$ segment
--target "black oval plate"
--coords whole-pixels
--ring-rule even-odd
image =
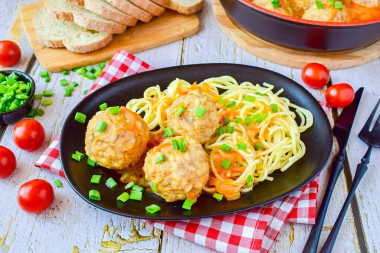
[[[60,156],[65,175],[73,189],[85,200],[91,204],[106,211],[130,217],[137,218],[159,220],[178,220],[217,216],[248,209],[268,203],[283,197],[299,189],[308,183],[320,173],[327,163],[332,149],[333,139],[330,125],[327,117],[319,104],[311,94],[301,86],[287,77],[271,71],[250,66],[231,64],[200,64],[198,65],[188,65],[161,69],[145,72],[121,79],[94,92],[78,104],[68,116],[62,129],[60,147]],[[216,76],[229,75],[236,78],[238,82],[248,81],[261,84],[265,82],[275,85],[275,90],[285,89],[283,96],[288,98],[294,103],[310,110],[314,117],[314,125],[300,136],[307,148],[305,156],[286,171],[273,173],[274,180],[260,183],[254,187],[253,191],[242,195],[240,199],[233,201],[224,200],[220,202],[206,194],[202,194],[193,206],[191,212],[181,209],[182,202],[168,203],[159,197],[149,192],[144,192],[142,202],[130,200],[123,204],[116,200],[118,195],[122,194],[124,185],[120,185],[114,190],[108,189],[105,185],[105,181],[111,173],[109,169],[93,168],[87,165],[87,156],[79,163],[71,159],[71,155],[77,151],[84,152],[85,133],[88,120],[99,110],[98,106],[106,101],[109,106],[125,105],[130,99],[142,97],[145,89],[153,85],[159,84],[163,90],[168,84],[176,78],[181,78],[191,83],[195,81],[199,82],[210,77],[218,77]],[[102,200],[98,202],[88,199],[88,193],[90,189],[95,189],[100,192]],[[146,213],[145,207],[154,203],[161,206],[161,211],[154,215]],[[91,175],[100,173],[104,174],[99,185],[90,185]],[[74,119],[76,112],[81,112],[87,115],[86,124],[77,123]]]

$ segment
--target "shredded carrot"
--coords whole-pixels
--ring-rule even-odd
[[[240,198],[240,189],[239,187],[234,185],[234,181],[232,179],[228,179],[223,181],[213,177],[209,179],[209,184],[215,186],[216,191],[219,193],[224,195],[226,199],[230,200],[234,200]]]
[[[190,199],[194,199],[196,201],[199,196],[199,193],[190,192],[189,194],[188,192],[187,198]]]
[[[135,134],[138,135],[140,132],[141,131],[137,125],[138,124],[136,123],[141,121],[141,117],[137,114],[131,111],[124,107],[120,107],[120,111],[126,115],[126,116],[130,121],[128,125],[126,130]]]
[[[215,168],[220,176],[226,179],[228,179],[233,175],[231,174],[239,173],[243,173],[245,167],[239,167],[237,161],[241,164],[244,159],[242,155],[239,153],[232,151],[228,153],[225,152],[221,150],[213,150],[212,153],[213,165],[214,163]],[[232,163],[228,170],[223,169],[221,166],[221,162],[225,159]]]

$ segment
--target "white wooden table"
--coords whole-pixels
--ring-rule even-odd
[[[34,163],[42,152],[60,131],[64,120],[70,111],[81,98],[80,91],[90,88],[92,82],[77,75],[64,76],[70,81],[76,81],[80,84],[71,98],[63,98],[64,91],[58,81],[64,77],[59,73],[51,74],[51,82],[46,83],[38,75],[43,69],[35,58],[23,31],[19,16],[20,5],[31,2],[27,0],[0,0],[1,9],[0,22],[0,40],[10,39],[20,44],[22,51],[22,61],[13,68],[25,71],[33,77],[37,84],[37,93],[41,93],[44,89],[52,89],[55,93],[52,107],[44,107],[45,115],[37,119],[45,126],[46,138],[44,145],[36,151],[31,153],[18,149],[13,142],[11,136],[13,125],[3,128],[0,143],[14,151],[18,163],[16,171],[8,178],[0,181],[0,252],[94,252],[98,251],[111,252],[119,251],[128,252],[211,252],[211,250],[147,226],[141,221],[113,215],[90,206],[77,195],[63,179],[63,188],[55,189],[55,201],[48,210],[38,215],[28,214],[20,209],[16,200],[16,195],[19,188],[26,181],[37,178],[43,178],[52,183],[58,176],[47,171],[34,167]],[[205,8],[198,14],[202,24],[199,33],[186,39],[137,54],[137,56],[158,68],[185,64],[221,62],[245,64],[261,67],[276,71],[301,83],[301,70],[274,64],[255,57],[236,46],[220,31],[214,19],[210,0],[206,0]],[[324,242],[333,225],[351,184],[356,167],[367,147],[356,137],[380,95],[380,59],[356,68],[330,72],[334,83],[348,82],[356,89],[364,85],[365,90],[348,147],[348,163],[339,179],[332,197],[320,242]],[[335,246],[335,252],[377,252],[380,245],[380,173],[376,170],[380,162],[380,151],[376,150],[373,154],[369,169],[357,191],[352,205],[347,214]],[[280,234],[271,252],[301,252],[311,228],[311,225],[286,224]],[[320,199],[326,185],[327,168],[321,175]],[[324,100],[323,91],[308,89],[319,100]]]

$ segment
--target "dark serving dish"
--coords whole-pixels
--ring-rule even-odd
[[[365,22],[341,22],[343,23],[312,21],[291,17],[270,11],[252,3],[248,0],[220,0],[221,3],[227,14],[233,21],[246,30],[268,41],[279,45],[296,49],[314,51],[344,51],[362,48],[380,40],[380,20]]]
[[[23,81],[26,83],[29,82],[31,83],[31,88],[29,96],[29,99],[22,105],[16,109],[15,110],[3,113],[0,113],[0,124],[3,125],[11,124],[16,122],[23,118],[28,112],[32,109],[34,101],[35,85],[35,84],[34,80],[30,76],[23,72],[15,70],[2,70],[4,71],[0,71],[0,73],[1,73],[7,76],[14,72],[19,76],[18,80]]]
[[[177,220],[216,216],[253,208],[273,201],[283,197],[303,187],[319,174],[326,165],[332,149],[332,130],[326,115],[320,105],[308,91],[292,80],[275,72],[255,67],[231,64],[201,64],[167,68],[145,72],[121,79],[94,92],[77,105],[66,119],[61,133],[60,152],[60,157],[65,175],[73,189],[85,200],[91,204],[106,211],[130,217],[157,220]],[[173,80],[178,77],[186,80],[191,83],[195,81],[199,82],[207,78],[223,75],[230,75],[236,78],[238,82],[249,81],[260,83],[266,82],[275,85],[275,90],[286,89],[282,95],[290,99],[294,103],[310,110],[314,116],[314,125],[300,136],[307,148],[305,156],[283,173],[279,172],[273,173],[274,181],[263,182],[254,187],[253,191],[242,195],[240,199],[232,201],[224,200],[220,202],[206,194],[202,194],[194,205],[191,211],[182,210],[182,201],[171,203],[166,202],[155,194],[144,191],[142,202],[130,200],[123,204],[115,199],[124,191],[124,185],[120,185],[112,191],[104,184],[108,177],[112,176],[116,179],[115,172],[99,167],[94,168],[87,165],[87,157],[78,163],[72,159],[71,155],[77,151],[85,153],[84,146],[85,133],[88,120],[99,110],[98,106],[105,102],[110,106],[125,105],[130,99],[142,97],[145,89],[158,83],[163,90]],[[88,193],[90,189],[95,189],[100,192],[102,200],[98,202],[88,199]],[[154,215],[146,213],[145,207],[154,203],[162,207],[161,211]],[[90,185],[91,175],[100,173],[104,174],[99,185]],[[87,115],[86,124],[77,123],[74,119],[76,112],[81,112]]]

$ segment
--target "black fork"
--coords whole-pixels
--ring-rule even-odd
[[[378,148],[380,145],[380,114],[377,119],[372,130],[370,128],[380,103],[380,98],[366,123],[359,134],[359,138],[363,141],[368,145],[367,151],[362,159],[360,164],[358,164],[353,183],[349,193],[341,210],[332,230],[329,235],[324,245],[321,250],[321,252],[326,253],[332,252],[333,247],[340,228],[348,208],[354,195],[355,191],[368,168],[367,166],[370,160],[371,153],[373,148]]]

